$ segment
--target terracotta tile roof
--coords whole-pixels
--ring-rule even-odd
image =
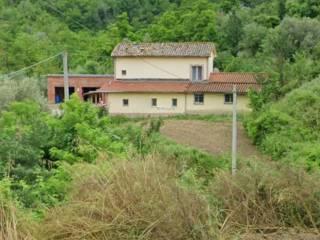
[[[190,84],[187,91],[193,93],[197,92],[201,92],[206,93],[206,92],[219,93],[230,93],[232,92],[234,83],[226,83],[212,82],[208,82],[206,83],[196,83]],[[258,84],[246,83],[236,83],[236,88],[238,93],[246,93],[251,89],[255,90],[259,90],[260,88]]]
[[[236,85],[238,93],[247,93],[251,89],[256,90],[260,90],[260,85],[256,82],[254,74],[244,73],[214,73],[210,75],[210,80],[197,83],[192,83],[189,81],[183,81],[165,80],[158,81],[150,80],[145,80],[147,79],[137,81],[131,80],[132,81],[124,80],[113,80],[109,81],[102,86],[97,92],[154,92],[163,93],[161,92],[170,93],[168,92],[180,93],[191,92],[189,93],[201,92],[208,93],[206,92],[219,93],[228,93],[232,92],[233,85]]]
[[[215,44],[208,42],[184,42],[179,43],[175,42],[173,43],[167,42],[169,43],[121,43],[116,46],[111,55],[115,57],[142,56],[167,57],[165,56],[176,57],[206,57],[210,56],[213,51],[215,54]]]
[[[259,74],[253,73],[245,73],[227,72],[219,72],[215,73],[211,73],[209,79],[209,81],[224,83],[251,83],[256,84],[257,82],[256,83],[257,75]]]
[[[182,82],[157,82],[153,81],[148,82],[148,81],[143,82],[139,81],[136,82],[132,81],[133,82],[115,80],[114,81],[110,81],[103,85],[99,91],[100,92],[131,92],[129,93],[136,92],[176,92],[174,93],[181,92],[185,92],[189,84],[189,83],[185,82],[181,83]]]
[[[233,88],[233,85],[236,85],[237,91],[239,93],[247,93],[251,89],[256,90],[260,90],[260,86],[256,80],[259,74],[253,73],[247,73],[225,72],[219,72],[217,73],[211,73],[208,82],[200,83],[196,83],[190,84],[189,89],[188,87],[188,92],[210,92],[225,93],[232,92]]]

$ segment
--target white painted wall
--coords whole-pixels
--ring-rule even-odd
[[[190,79],[191,75],[191,65],[203,65],[203,76],[206,81],[213,70],[213,59],[214,59],[213,55],[210,57],[119,57],[115,58],[115,75],[117,79],[183,79]],[[122,70],[126,70],[126,76],[122,75]]]
[[[143,114],[145,115],[150,114],[180,114],[185,112],[185,94],[181,93],[135,93],[108,93],[108,98],[109,114]],[[151,104],[151,99],[156,97],[157,101],[157,107],[153,107]],[[172,107],[172,98],[177,98],[177,107]],[[129,106],[123,106],[123,99],[129,99]]]
[[[198,114],[215,113],[217,114],[222,113],[232,113],[232,104],[225,104],[224,99],[224,94],[220,93],[205,93],[204,96],[204,103],[199,105],[198,104],[194,104],[194,94],[187,94],[186,101],[186,113],[200,113]],[[250,111],[249,103],[249,99],[248,96],[243,95],[239,95],[238,97],[237,95],[237,109],[239,112],[243,112]]]
[[[181,114],[185,113],[196,114],[211,114],[209,113],[217,114],[232,113],[232,104],[224,104],[224,94],[214,93],[208,93],[204,94],[204,105],[198,105],[194,104],[194,94],[174,93],[108,93],[108,105],[110,114],[130,114],[135,115],[144,114],[142,115],[154,114],[158,115],[165,114]],[[250,111],[249,104],[249,100],[247,96],[241,95],[237,97],[237,108],[239,112],[245,112]],[[151,106],[151,98],[157,98],[158,107]],[[177,107],[172,107],[172,98],[177,98],[178,102]],[[129,99],[129,106],[123,106],[123,99]]]

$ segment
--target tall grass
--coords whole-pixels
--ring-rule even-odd
[[[160,161],[151,159],[144,161],[125,161],[117,164],[102,174],[98,174],[94,171],[86,176],[78,185],[76,180],[74,188],[78,190],[73,193],[70,203],[64,206],[55,208],[46,216],[39,239],[121,239],[125,240],[138,239],[151,239],[155,240],[166,239],[176,240],[195,239],[211,239],[214,231],[210,223],[212,219],[208,210],[207,202],[197,194],[182,188],[177,184],[176,179],[177,174],[174,169],[169,167]]]
[[[255,162],[249,161],[237,172],[236,176],[232,176],[229,172],[222,171],[216,174],[216,178],[211,187],[210,193],[219,201],[219,207],[222,211],[220,220],[223,224],[221,230],[226,232],[238,230],[255,231],[276,231],[283,228],[312,229],[319,233],[320,223],[320,177],[316,174],[314,175],[308,174],[303,170],[276,163],[268,162]]]
[[[26,220],[22,218],[22,215],[19,209],[9,195],[9,192],[3,188],[6,183],[5,181],[2,181],[0,185],[0,240],[31,240],[33,239],[31,235],[31,230],[30,226],[26,227]]]

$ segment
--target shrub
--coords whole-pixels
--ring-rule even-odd
[[[156,239],[209,239],[211,235],[211,227],[208,220],[207,205],[205,201],[195,194],[179,187],[173,177],[175,175],[174,170],[155,160],[148,160],[144,162],[121,162],[108,171],[103,172],[95,170],[85,178],[81,177],[80,183],[74,182],[74,192],[70,203],[64,206],[54,208],[46,217],[41,230],[40,239]]]
[[[6,172],[11,176],[17,179],[22,179],[27,176],[22,171],[16,172],[16,167],[25,168],[26,172],[34,167],[39,167],[44,156],[50,136],[47,134],[48,130],[46,123],[46,113],[42,112],[40,106],[33,102],[28,101],[24,102],[12,102],[7,111],[2,112],[0,119],[0,158],[7,169],[1,169],[2,177]]]
[[[315,81],[305,85],[299,89],[297,89],[288,94],[278,105],[280,110],[287,113],[294,118],[302,123],[306,128],[310,128],[313,132],[314,131],[320,132],[320,92],[319,87],[314,83],[320,84],[320,80],[315,80]]]
[[[43,109],[47,109],[47,103],[42,93],[43,89],[39,87],[44,79],[39,80],[34,78],[21,78],[23,79],[17,78],[10,79],[4,78],[3,80],[0,76],[0,112],[8,107],[12,102],[17,101],[25,101],[27,100],[37,102]]]
[[[316,171],[320,169],[320,147],[319,142],[315,141],[317,142],[301,142],[293,144],[291,148],[291,150],[284,159],[285,163],[297,165],[302,167],[309,172]]]
[[[254,143],[258,145],[264,152],[270,155],[274,159],[281,160],[302,166],[309,171],[315,170],[319,170],[319,154],[317,146],[320,140],[320,86],[319,88],[320,79],[316,79],[291,92],[278,102],[270,104],[265,106],[259,111],[254,112],[251,116],[246,119],[245,126]]]
[[[267,108],[257,116],[255,116],[246,119],[245,124],[248,134],[253,140],[254,143],[259,145],[267,135],[278,132],[283,130],[286,131],[290,131],[293,127],[295,130],[299,129],[299,123],[287,114],[272,108]]]

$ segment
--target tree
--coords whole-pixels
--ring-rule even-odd
[[[33,102],[29,101],[25,102],[13,102],[7,111],[3,112],[0,118],[0,157],[3,165],[1,171],[2,176],[6,175],[14,178],[15,179],[30,179],[38,167],[42,166],[42,160],[45,154],[44,148],[45,150],[50,137],[45,120],[46,116],[46,113],[42,112],[40,106]]]
[[[305,17],[316,18],[320,13],[320,2],[316,0],[290,0],[292,1],[287,1],[286,6],[287,12],[290,14],[288,15],[295,16]]]
[[[239,44],[241,50],[248,52],[251,56],[255,56],[257,52],[261,51],[262,49],[262,44],[269,30],[265,27],[253,22],[244,26],[243,31],[243,36]]]
[[[151,25],[147,30],[150,34],[151,39],[154,41],[213,41],[217,38],[216,27],[216,13],[214,9],[213,5],[206,0],[194,1],[186,0],[182,2],[180,7],[173,10],[170,10],[164,14],[158,19],[156,23]]]
[[[239,43],[242,38],[243,34],[243,26],[242,21],[236,13],[234,10],[229,16],[229,17],[224,28],[224,39],[226,46],[230,51],[233,56],[237,56],[239,49]]]
[[[285,18],[286,12],[286,0],[278,0],[279,2],[279,19],[282,20],[283,20],[284,16]]]

